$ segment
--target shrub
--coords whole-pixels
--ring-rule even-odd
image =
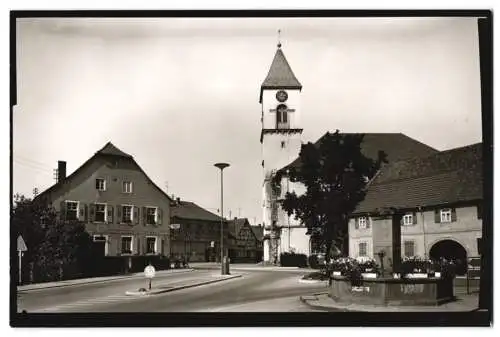
[[[314,254],[315,255],[310,255],[308,258],[308,263],[309,267],[315,269],[319,269],[320,267],[319,263],[318,256]]]
[[[280,256],[280,265],[286,267],[307,267],[307,257],[305,254],[287,253],[282,253]]]

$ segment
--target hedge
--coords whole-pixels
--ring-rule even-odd
[[[286,267],[307,267],[307,257],[305,254],[287,253],[282,253],[280,256],[280,265]]]

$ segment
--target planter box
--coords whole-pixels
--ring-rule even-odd
[[[400,274],[398,273],[394,273],[393,276],[394,279],[399,279],[400,278]]]
[[[341,276],[341,272],[339,271],[333,271],[332,274],[334,276]]]
[[[407,274],[407,277],[410,278],[428,278],[428,274],[426,273],[410,273],[412,274]]]
[[[377,274],[376,273],[366,272],[367,273],[362,273],[362,277],[365,278],[377,278]]]

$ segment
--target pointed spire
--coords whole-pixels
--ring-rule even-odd
[[[301,89],[302,86],[295,76],[290,66],[287,61],[282,49],[281,48],[281,43],[280,36],[281,30],[278,30],[278,47],[267,76],[263,82],[261,86],[261,92],[260,103],[262,100],[262,89]]]

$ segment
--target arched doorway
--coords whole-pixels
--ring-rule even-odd
[[[457,275],[462,275],[466,274],[467,268],[467,253],[465,249],[462,245],[455,241],[451,240],[443,240],[434,244],[431,248],[429,254],[430,258],[434,260],[439,260],[440,258],[444,258],[448,260],[453,260],[456,264],[457,267],[456,270]]]

